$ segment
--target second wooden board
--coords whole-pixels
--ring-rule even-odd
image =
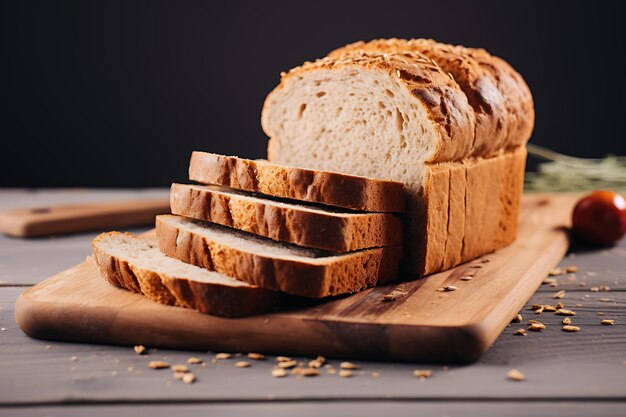
[[[527,196],[523,198],[521,220],[517,240],[509,247],[448,271],[420,279],[374,288],[350,296],[290,306],[289,311],[236,319],[219,318],[180,308],[157,304],[144,297],[110,285],[101,278],[95,266],[87,261],[46,280],[24,292],[17,301],[16,318],[21,328],[29,335],[37,338],[125,345],[141,344],[154,347],[242,352],[257,352],[309,356],[325,356],[406,361],[465,362],[476,360],[494,341],[565,253],[568,246],[567,227],[575,196]],[[444,292],[439,289],[450,285],[456,287],[454,291]],[[384,301],[385,294],[394,294],[394,301]]]

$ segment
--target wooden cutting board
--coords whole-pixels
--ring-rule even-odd
[[[16,319],[23,331],[35,338],[124,345],[141,344],[152,347],[241,352],[258,352],[290,355],[339,357],[405,361],[466,362],[476,360],[494,341],[566,252],[568,245],[567,225],[576,198],[571,196],[524,195],[518,239],[509,247],[448,271],[417,280],[397,283],[326,301],[312,301],[290,307],[289,311],[236,319],[215,317],[182,308],[167,306],[152,302],[140,295],[112,286],[103,280],[92,263],[87,261],[54,276],[25,291],[16,303]],[[458,287],[457,291],[441,292],[436,290],[449,284]],[[383,301],[383,296],[392,292],[398,296],[394,301]],[[468,281],[460,279],[469,275],[474,276]]]

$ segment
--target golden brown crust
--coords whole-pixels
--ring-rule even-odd
[[[192,154],[189,170],[189,176],[191,180],[206,184],[213,184],[280,197],[369,212],[400,212],[404,210],[405,199],[402,184],[395,182],[316,170],[282,166],[269,163],[196,151]]]
[[[283,259],[251,253],[244,249],[225,244],[175,226],[163,220],[164,216],[158,216],[156,223],[157,238],[160,250],[170,257],[230,276],[260,287],[300,296],[318,298],[356,292],[396,278],[401,249],[397,246],[364,250],[343,255],[329,256],[325,262],[307,262],[290,259]]]
[[[184,277],[173,277],[135,266],[126,260],[113,255],[98,246],[99,241],[120,232],[109,232],[100,235],[93,240],[93,250],[94,260],[102,276],[112,284],[144,295],[151,300],[168,305],[174,305],[194,309],[204,313],[227,317],[239,317],[271,311],[279,305],[280,294],[253,286],[246,286],[232,287],[226,285],[193,281]],[[133,237],[128,232],[126,235]]]
[[[440,43],[430,39],[412,39],[408,40],[392,38],[373,40],[367,43],[360,41],[332,51],[329,56],[336,57],[355,51],[377,51],[387,53],[397,53],[405,51],[418,52],[432,59],[445,71],[452,75],[466,95],[476,117],[475,133],[471,150],[466,156],[487,156],[500,150],[524,145],[529,139],[534,123],[534,108],[530,90],[520,75],[507,63],[501,59],[491,55],[482,49],[476,49]]]
[[[418,100],[423,103],[441,138],[436,145],[435,151],[428,160],[432,162],[458,160],[470,154],[474,136],[475,117],[466,96],[453,78],[445,72],[430,58],[416,51],[403,51],[395,53],[386,53],[378,51],[364,51],[357,49],[347,51],[335,57],[325,57],[295,68],[284,74],[279,85],[274,91],[278,91],[286,85],[292,77],[296,77],[306,72],[322,69],[336,70],[354,67],[384,71],[396,79]],[[271,102],[271,92],[264,104]],[[271,132],[266,132],[271,137]]]
[[[196,187],[182,184],[173,184],[171,190],[171,212],[175,214],[199,220],[212,222],[276,240],[309,247],[339,252],[346,252],[375,247],[399,245],[402,243],[402,222],[400,218],[387,213],[355,213],[344,217],[332,211],[322,211],[322,209],[308,210],[304,206],[295,204],[285,205],[269,199],[256,198],[252,200],[241,195],[207,187],[200,189]]]

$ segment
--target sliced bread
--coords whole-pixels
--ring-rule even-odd
[[[230,317],[237,317],[269,311],[278,305],[280,294],[243,282],[222,274],[204,269],[166,256],[158,249],[155,241],[138,238],[128,233],[111,232],[100,235],[93,240],[93,257],[103,277],[112,284],[135,292],[142,293],[149,298],[160,303],[185,307],[209,314]]]
[[[282,166],[262,161],[257,161],[197,151],[192,153],[189,169],[189,179],[200,183],[220,185],[243,190],[260,193],[282,198],[287,198],[351,209],[373,212],[403,212],[405,200],[402,184],[396,182],[337,173],[333,172]]]
[[[171,188],[170,201],[172,213],[186,217],[216,223],[276,240],[287,242],[302,246],[338,252],[346,252],[375,247],[400,245],[402,241],[402,220],[393,214],[360,212],[309,205],[257,195],[218,186],[207,186],[178,184],[174,183]]]
[[[314,249],[310,249],[279,242],[215,224],[192,220],[172,215],[161,215],[156,218],[156,229],[158,245],[162,252],[173,258],[225,274],[267,289],[278,290],[295,295],[317,298],[355,292],[396,278],[401,251],[399,246],[394,246],[364,250],[342,254]]]

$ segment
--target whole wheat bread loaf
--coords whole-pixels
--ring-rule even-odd
[[[404,211],[405,199],[402,183],[325,171],[282,166],[262,161],[257,161],[197,151],[192,153],[189,169],[190,180],[205,184],[213,184],[280,197],[363,211],[378,212],[400,212]]]
[[[93,258],[103,277],[112,284],[136,292],[143,294],[152,300],[163,304],[180,306],[197,310],[209,314],[230,317],[237,317],[269,311],[277,307],[280,299],[280,293],[260,288],[219,273],[194,266],[166,256],[158,248],[155,241],[138,238],[128,233],[110,232],[99,235],[93,242]]]
[[[223,187],[179,184],[174,183],[171,188],[170,198],[171,212],[176,215],[219,224],[273,239],[302,246],[338,252],[346,252],[375,247],[401,245],[402,241],[402,220],[393,214],[359,212],[347,210],[320,207],[248,193]]]
[[[160,250],[168,256],[211,270],[219,272],[267,289],[278,290],[294,295],[317,298],[356,292],[396,278],[401,250],[396,246],[368,249],[342,254],[297,246],[278,242],[248,233],[211,223],[197,221],[173,215],[159,215],[156,220],[157,239]]]
[[[526,156],[525,145],[532,131],[534,114],[531,92],[520,75],[507,63],[483,50],[440,44],[430,40],[400,40],[394,39],[352,44],[334,51],[329,56],[293,69],[282,76],[280,84],[267,96],[262,113],[263,129],[269,137],[268,158],[272,163],[326,170],[397,181],[404,184],[407,197],[407,211],[405,215],[405,268],[409,273],[427,274],[446,269],[506,245],[515,239]]]

